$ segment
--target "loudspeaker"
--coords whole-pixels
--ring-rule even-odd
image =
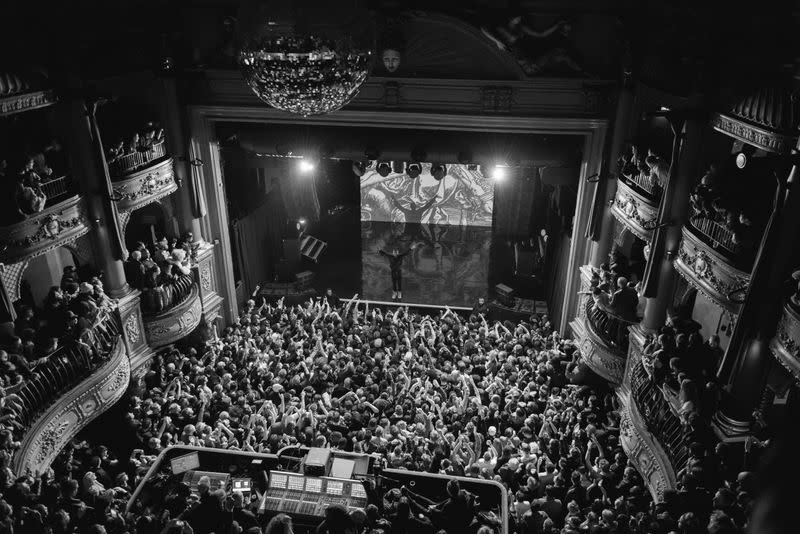
[[[514,290],[510,287],[504,284],[500,283],[495,286],[495,291],[497,295],[497,300],[507,307],[513,305],[514,297]]]

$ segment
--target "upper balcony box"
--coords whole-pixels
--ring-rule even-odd
[[[674,264],[678,272],[693,286],[717,304],[733,313],[737,313],[750,282],[750,273],[735,265],[726,247],[721,245],[714,246],[715,236],[724,232],[724,228],[709,222],[709,224],[688,225],[683,228],[683,238]],[[726,244],[730,245],[731,241],[725,239]]]
[[[83,198],[77,195],[72,195],[17,223],[7,226],[0,226],[0,241],[3,247],[0,251],[0,263],[13,264],[44,253],[48,251],[74,241],[89,231],[89,226],[86,208]]]
[[[177,190],[177,184],[175,180],[173,159],[167,154],[163,138],[144,151],[135,151],[129,154],[121,155],[107,163],[113,183],[113,190],[119,211],[132,211],[170,194]]]
[[[795,378],[800,383],[800,306],[794,302],[790,301],[784,305],[781,317],[778,323],[776,333],[772,340],[770,347],[775,357]]]
[[[657,220],[659,201],[631,184],[629,180],[619,177],[617,181],[617,188],[612,207],[612,214],[635,235],[646,242],[651,242],[653,234],[653,224]]]
[[[41,87],[41,80],[32,79],[12,73],[0,72],[0,117],[37,109],[49,106],[57,102],[57,98],[53,90]]]

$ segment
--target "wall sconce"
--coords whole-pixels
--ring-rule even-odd
[[[95,229],[100,227],[102,223],[102,219],[100,218],[96,218],[91,221]]]
[[[666,254],[666,258],[670,261],[673,261],[677,255],[677,252],[674,250],[667,250],[665,256]]]

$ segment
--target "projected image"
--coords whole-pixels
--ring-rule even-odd
[[[445,305],[471,306],[479,296],[487,296],[492,231],[490,227],[466,226],[459,227],[450,225],[375,222],[364,221],[361,228],[362,246],[362,285],[360,294],[366,299],[379,300],[389,300],[392,290],[389,262],[378,251],[397,249],[401,252],[410,251],[402,266],[403,297],[406,302]]]
[[[400,223],[475,226],[492,227],[493,183],[476,168],[472,170],[466,165],[456,164],[446,165],[447,174],[442,180],[436,180],[431,174],[431,163],[423,163],[421,175],[413,179],[405,173],[390,172],[385,178],[378,173],[374,162],[360,179],[361,195],[361,221]]]

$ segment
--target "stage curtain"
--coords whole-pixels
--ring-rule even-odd
[[[244,217],[235,221],[232,225],[237,251],[239,267],[239,272],[245,291],[248,296],[258,284],[271,279],[274,273],[274,264],[280,258],[281,235],[283,228],[283,211],[280,207],[280,199],[275,195],[271,194],[263,204]]]
[[[494,194],[494,228],[495,234],[513,238],[528,238],[531,233],[531,223],[535,202],[541,187],[541,183],[538,170],[527,177],[514,176],[504,181],[495,183]]]
[[[286,212],[288,218],[296,220],[303,217],[310,221],[319,221],[320,209],[316,186],[316,179],[312,176],[284,176],[280,181],[280,188]]]

